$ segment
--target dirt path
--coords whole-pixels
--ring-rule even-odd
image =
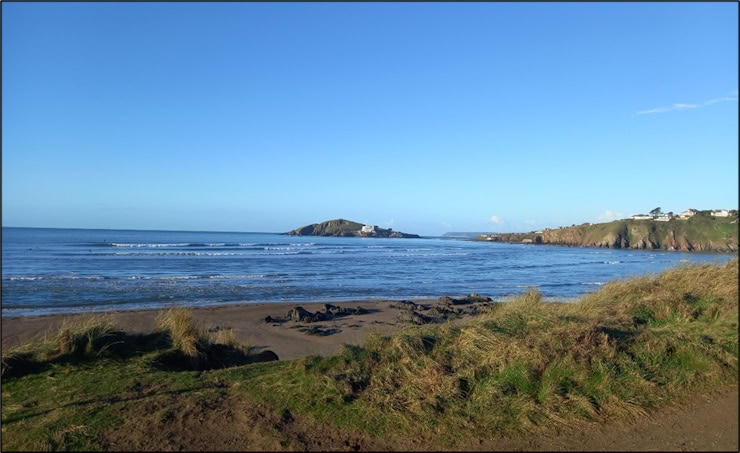
[[[254,405],[244,400],[227,399],[207,406],[188,407],[174,397],[165,404],[177,415],[163,420],[144,417],[124,417],[129,422],[109,434],[103,442],[107,450],[210,451],[280,451],[439,451],[441,447],[410,439],[376,439],[362,433],[339,430],[324,423],[307,422],[299,416],[284,418],[263,407]],[[524,438],[475,441],[458,447],[463,451],[732,451],[738,451],[738,388],[732,388],[698,399],[682,406],[665,408],[648,415],[640,416],[630,424],[584,425],[557,436],[534,434]],[[146,408],[146,412],[156,412],[157,407]]]
[[[477,447],[482,450],[497,451],[733,451],[738,452],[738,389],[734,388],[696,399],[681,406],[665,408],[648,415],[640,417],[633,423],[623,425],[609,424],[573,430],[556,437],[538,436],[527,439],[509,439]]]

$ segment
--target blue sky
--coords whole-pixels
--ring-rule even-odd
[[[451,231],[524,231],[621,218],[660,207],[664,210],[738,208],[738,3],[2,3],[2,225],[17,226],[281,232],[306,224],[340,217],[427,236]]]

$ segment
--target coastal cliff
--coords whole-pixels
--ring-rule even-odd
[[[506,233],[477,236],[476,240],[497,242],[590,247],[622,249],[652,249],[685,251],[738,252],[738,229],[737,216],[721,218],[701,213],[687,219],[675,218],[665,221],[627,219],[598,224],[584,224],[526,233]]]
[[[365,225],[344,219],[335,219],[320,223],[316,223],[298,228],[284,234],[288,235],[305,236],[324,236],[347,237],[367,237],[390,238],[419,238],[419,235],[394,231],[390,228],[386,229],[377,226]]]

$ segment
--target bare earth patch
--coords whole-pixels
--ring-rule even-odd
[[[431,451],[440,449],[421,440],[403,439],[374,439],[362,433],[354,433],[306,420],[289,413],[277,414],[264,407],[242,399],[230,398],[198,403],[192,407],[178,400],[175,394],[155,403],[131,409],[124,417],[127,421],[115,431],[108,433],[102,441],[106,448],[115,451],[243,451],[248,450],[271,451],[283,450],[320,451]],[[488,440],[476,440],[466,445],[459,446],[459,450],[498,451],[738,451],[738,389],[733,387],[678,407],[669,407],[639,418],[629,424],[589,425],[571,429],[557,436],[539,433],[523,438]]]

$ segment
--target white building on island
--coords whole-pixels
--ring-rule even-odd
[[[371,234],[375,233],[375,227],[370,225],[365,225],[361,228],[360,233],[363,234]]]

